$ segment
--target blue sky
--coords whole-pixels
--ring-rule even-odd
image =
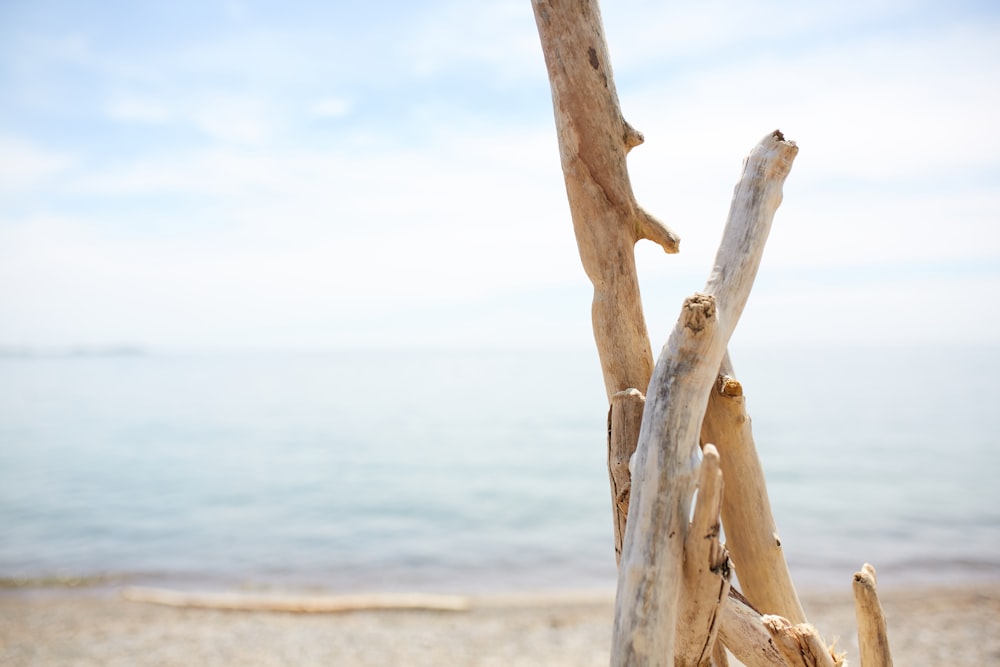
[[[71,2],[6,0],[0,14],[0,346],[52,346],[132,343],[149,346],[322,347],[350,345],[590,345],[589,288],[577,258],[559,165],[548,86],[530,2]],[[800,147],[755,288],[734,343],[809,341],[1000,342],[1000,8],[987,2],[670,3],[627,0],[602,6],[624,116],[648,139],[630,155],[630,171],[639,202],[682,235],[682,254],[667,257],[650,243],[636,247],[654,348],[665,340],[683,298],[704,286],[742,159],[759,138],[778,127]]]

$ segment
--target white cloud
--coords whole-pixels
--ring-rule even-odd
[[[469,108],[449,107],[429,88],[424,96],[383,110],[386,119],[346,134],[349,123],[328,123],[320,142],[293,132],[297,114],[336,118],[352,115],[355,90],[313,66],[316,43],[290,53],[296,35],[252,30],[181,51],[176,61],[163,54],[137,58],[134,71],[106,69],[111,120],[198,129],[184,146],[162,145],[121,158],[95,147],[83,169],[71,170],[73,158],[48,152],[29,142],[0,141],[0,173],[19,187],[38,187],[58,175],[58,188],[44,191],[86,204],[54,218],[40,211],[4,221],[0,241],[0,336],[15,343],[44,335],[154,343],[332,343],[401,335],[477,338],[476,331],[514,336],[552,325],[540,338],[585,319],[590,290],[577,258],[547,98],[529,119],[475,106],[477,88],[468,90]],[[868,285],[849,280],[857,267],[895,266],[897,276],[918,275],[920,267],[975,262],[988,267],[998,263],[1000,201],[989,186],[1000,144],[994,124],[1000,93],[988,85],[997,54],[992,27],[964,25],[931,33],[802,44],[793,57],[754,44],[787,35],[789,23],[756,18],[756,9],[736,9],[708,27],[717,9],[671,9],[629,3],[609,7],[609,39],[626,117],[648,136],[629,158],[639,202],[682,234],[682,254],[668,257],[646,242],[636,251],[655,346],[670,328],[683,297],[704,286],[743,156],[762,135],[778,126],[801,146],[763,263],[762,278],[740,330],[752,337],[770,329],[813,337],[819,328],[847,336],[904,329],[914,335],[943,329],[927,320],[925,295],[943,293],[934,282],[863,274]],[[471,7],[452,3],[430,16],[397,47],[411,57],[409,73],[389,72],[383,59],[350,76],[383,87],[418,70],[447,84],[449,75],[475,67],[489,86],[544,78],[544,66],[529,6],[514,2]],[[804,34],[854,19],[830,8],[793,11],[787,20]],[[511,308],[512,321],[465,307],[513,297],[538,307],[533,315]],[[945,275],[940,284],[982,297],[978,283],[996,283],[992,268],[982,276]],[[324,83],[315,92],[285,98],[279,81],[291,71]],[[562,292],[583,303],[580,315],[545,307],[545,299]],[[836,272],[845,282],[814,285],[815,271]],[[185,75],[209,62],[212,75],[187,85]],[[894,303],[896,321],[876,318],[879,303]],[[961,336],[998,330],[992,320]],[[625,19],[631,20],[635,38],[621,36]],[[411,121],[429,108],[416,136]],[[687,48],[693,55],[681,69],[676,61]],[[676,32],[678,45],[655,41]],[[767,278],[794,275],[791,286]],[[254,71],[253,87],[238,72]]]
[[[310,108],[310,113],[315,116],[323,118],[341,118],[349,115],[352,109],[352,104],[346,99],[338,97],[328,97],[315,102]]]
[[[194,101],[184,111],[184,115],[193,125],[206,134],[211,139],[223,142],[244,143],[248,144],[261,143],[270,137],[273,127],[270,116],[269,105],[257,96],[249,96],[225,94],[216,94]]]
[[[993,120],[1000,111],[1000,93],[990,82],[998,48],[991,29],[967,26],[912,38],[881,39],[855,44],[849,50],[827,45],[786,63],[769,58],[713,66],[678,81],[649,80],[639,89],[623,92],[625,113],[646,135],[647,143],[630,154],[630,167],[640,203],[672,225],[682,237],[682,266],[707,265],[714,254],[742,158],[763,133],[778,126],[801,148],[785,188],[785,200],[778,212],[765,260],[770,265],[818,266],[997,259],[1000,252],[1000,201],[991,185],[1000,152],[1000,128]]]
[[[54,176],[64,172],[76,162],[75,157],[66,153],[54,152],[40,147],[29,141],[9,136],[0,136],[0,192],[16,192],[39,187]]]
[[[107,104],[106,113],[112,119],[125,122],[156,125],[166,123],[174,118],[174,113],[165,105],[151,100],[128,96],[117,96]]]
[[[437,75],[447,70],[476,66],[486,78],[499,77],[505,81],[544,76],[544,64],[531,8],[528,3],[514,0],[505,0],[485,3],[451,2],[429,15],[409,32],[411,39],[402,46],[415,72],[422,75]]]
[[[344,155],[302,150],[254,151],[233,148],[170,154],[87,173],[71,184],[76,197],[155,197],[159,205],[140,216],[108,218],[103,213],[11,221],[0,243],[6,251],[4,284],[23,286],[2,295],[0,309],[25,328],[33,321],[39,330],[53,331],[55,314],[40,313],[21,294],[43,302],[89,304],[68,321],[76,331],[127,332],[111,338],[157,343],[173,338],[193,341],[199,337],[222,344],[238,330],[241,340],[266,344],[279,320],[288,337],[320,344],[340,340],[380,313],[413,311],[411,318],[432,317],[430,311],[513,292],[583,284],[554,149],[541,158],[530,152],[541,136],[498,135],[489,137],[452,135],[432,152]],[[428,332],[430,321],[411,324]]]

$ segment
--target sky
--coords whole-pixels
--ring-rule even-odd
[[[102,346],[280,348],[455,346],[592,346],[589,286],[578,260],[559,162],[548,82],[530,0],[338,2],[3,0],[0,4],[0,347]],[[995,3],[849,0],[833,3],[714,1],[681,3],[622,0],[601,6],[623,115],[647,138],[628,158],[638,202],[681,235],[681,254],[668,256],[647,241],[635,248],[653,349],[665,342],[684,297],[704,287],[744,156],[776,127],[800,146],[735,343],[999,343],[1000,333],[1000,6]]]

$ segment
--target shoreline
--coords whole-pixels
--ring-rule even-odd
[[[468,595],[469,607],[466,611],[440,611],[387,609],[330,613],[244,611],[175,607],[126,600],[121,587],[77,589],[9,589],[0,591],[0,665],[310,665],[333,664],[351,666],[386,665],[607,665],[613,616],[613,593],[596,591],[522,592]],[[1000,581],[953,586],[925,586],[880,590],[895,662],[902,665],[971,665],[1000,663]],[[807,591],[801,596],[809,618],[827,640],[848,653],[850,665],[858,665],[853,600],[849,589],[838,593]]]

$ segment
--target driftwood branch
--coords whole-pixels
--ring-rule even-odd
[[[748,297],[776,209],[781,204],[782,186],[797,152],[795,144],[785,140],[779,131],[762,139],[744,163],[743,174],[735,190],[724,235],[704,293],[687,299],[677,324],[657,362],[649,387],[636,456],[630,506],[618,583],[612,656],[612,665],[669,665],[674,658],[674,633],[663,628],[676,628],[684,543],[694,483],[695,459],[706,404],[731,334]]]
[[[737,569],[741,591],[763,613],[780,615],[796,623],[804,623],[806,619],[788,569],[770,506],[764,473],[756,450],[741,384],[734,377],[728,354],[722,364],[714,390],[710,394],[701,433],[701,443],[714,443],[720,453],[722,471],[727,485],[722,507],[722,518],[726,531],[727,548]]]
[[[860,571],[853,575],[853,589],[858,630],[861,667],[892,667],[885,618],[877,593],[876,571],[872,565],[866,563]]]
[[[618,100],[597,0],[532,0],[532,4],[549,77],[562,167],[573,224],[583,266],[594,287],[592,313],[594,333],[609,399],[616,393],[630,388],[646,389],[654,363],[642,309],[633,248],[638,239],[651,239],[669,253],[676,253],[680,237],[637,205],[626,166],[626,154],[643,141],[642,136],[624,120]]]
[[[330,613],[373,610],[409,610],[466,611],[471,608],[468,598],[460,596],[400,593],[327,596],[309,596],[239,593],[220,593],[200,591],[188,592],[157,588],[131,587],[123,590],[122,595],[126,600],[177,607],[215,609],[237,611],[261,611],[307,613]]]

